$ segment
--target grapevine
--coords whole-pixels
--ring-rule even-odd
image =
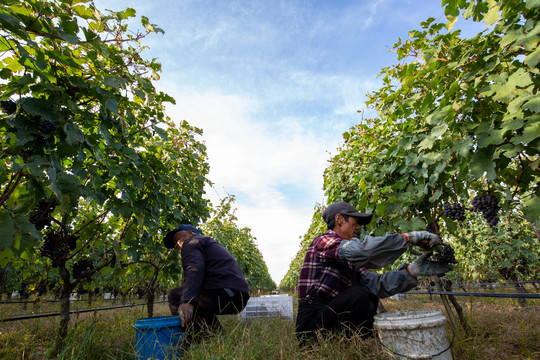
[[[503,279],[508,280],[515,280],[514,269],[510,267],[502,267],[498,269],[499,274],[501,275]]]
[[[53,231],[48,231],[50,232],[45,233],[43,237],[44,238],[44,242],[41,248],[41,252],[42,252],[44,256],[52,257],[58,255],[65,254],[65,251],[62,251],[61,246],[61,236]]]
[[[487,222],[492,229],[497,225],[499,221],[498,212],[500,209],[499,204],[499,200],[492,194],[484,194],[476,196],[473,200],[472,204],[474,211],[481,212],[483,217]]]
[[[527,265],[527,260],[525,259],[521,259],[520,261],[520,265],[517,266],[516,269],[519,272],[524,275],[527,275],[529,273],[525,266]]]
[[[94,268],[92,260],[87,258],[88,259],[82,259],[78,261],[74,264],[72,270],[74,279],[81,279],[86,277],[90,277],[90,276],[89,272],[94,269]]]
[[[431,260],[435,262],[437,262],[441,264],[456,264],[457,262],[455,258],[455,253],[453,248],[448,244],[443,244],[442,246],[442,250],[436,252],[431,256]]]
[[[10,115],[16,112],[17,107],[16,103],[10,100],[4,100],[0,101],[0,106],[4,112],[8,115]]]
[[[45,134],[49,134],[55,131],[56,131],[57,128],[55,124],[50,121],[43,121],[45,122],[41,122],[38,126],[38,130],[43,133]]]
[[[54,199],[50,201],[45,200],[41,199],[38,202],[31,216],[30,215],[29,221],[34,225],[37,230],[41,230],[46,227],[50,225],[52,218],[52,214],[57,204]]]
[[[41,280],[36,286],[34,291],[36,292],[38,296],[41,296],[47,292],[47,280]]]
[[[462,205],[458,203],[455,203],[451,204],[444,204],[443,209],[443,214],[444,216],[454,220],[460,221],[464,221],[465,219],[465,206]]]
[[[70,234],[67,238],[67,241],[69,249],[72,251],[76,249],[77,241],[79,238],[79,236],[71,235]]]
[[[439,233],[438,228],[438,224],[435,222],[429,222],[426,227],[426,231],[431,232],[429,233],[437,234]]]
[[[111,262],[110,264],[110,268],[114,268],[116,264],[116,254],[117,253],[113,252]]]

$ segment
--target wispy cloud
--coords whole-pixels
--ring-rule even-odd
[[[215,202],[227,194],[237,195],[237,201],[239,224],[251,228],[275,281],[279,281],[288,269],[289,262],[297,251],[300,237],[309,225],[315,201],[322,202],[322,175],[328,155],[325,144],[301,124],[293,118],[279,119],[272,125],[258,123],[253,117],[259,103],[253,100],[236,96],[211,93],[193,94],[175,94],[173,89],[172,94],[179,99],[178,104],[167,111],[173,119],[189,119],[190,123],[204,130],[203,138],[207,146],[211,166],[210,177],[216,187],[207,191],[209,198]],[[301,202],[290,204],[293,198],[300,198]],[[305,198],[305,193],[311,194],[307,202]]]
[[[258,105],[255,101],[237,96],[209,93],[201,94],[177,94],[178,104],[168,111],[173,118],[189,120],[191,124],[202,128],[204,132],[203,138],[208,148],[208,152],[212,166],[211,170],[212,180],[232,191],[244,192],[253,196],[259,192],[267,192],[267,189],[274,189],[284,182],[297,183],[311,187],[316,183],[313,179],[321,177],[321,172],[327,155],[325,146],[316,138],[316,134],[305,129],[304,125],[291,118],[278,119],[272,124],[258,122],[255,117]]]
[[[236,0],[225,1],[193,0],[172,1],[168,0],[94,0],[100,8],[114,7],[116,11],[130,6],[165,30],[165,35],[150,36],[144,43],[150,46],[147,57],[156,57],[163,65],[162,79],[157,84],[158,88],[175,97],[178,105],[169,107],[167,112],[174,119],[185,120],[203,129],[211,168],[210,179],[215,185],[207,194],[213,201],[228,194],[236,195],[239,223],[252,229],[274,280],[279,282],[297,252],[301,236],[307,231],[315,205],[324,201],[322,189],[323,173],[329,158],[342,140],[342,134],[361,119],[356,110],[365,110],[365,94],[378,88],[381,80],[376,77],[381,68],[396,63],[395,55],[386,50],[429,16],[439,17],[442,13],[440,3],[429,0],[368,0],[319,1],[295,0],[258,1]],[[368,109],[366,116],[374,115]]]

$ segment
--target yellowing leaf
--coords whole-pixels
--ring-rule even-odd
[[[490,26],[496,23],[499,19],[499,15],[500,7],[498,6],[494,6],[488,11],[484,17],[484,21],[487,26]]]
[[[448,16],[448,22],[446,23],[446,27],[448,31],[451,31],[456,23],[458,19],[458,17],[456,16]]]

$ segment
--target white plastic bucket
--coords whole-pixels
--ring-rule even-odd
[[[382,344],[388,352],[396,359],[425,359],[452,360],[451,346],[446,335],[446,319],[440,310],[406,310],[402,311],[388,312],[375,315],[374,328],[377,331]]]

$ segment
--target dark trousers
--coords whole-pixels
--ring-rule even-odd
[[[316,330],[343,331],[349,333],[356,332],[363,336],[369,336],[373,327],[374,317],[376,313],[379,301],[378,297],[368,293],[362,286],[353,286],[330,300],[324,299],[317,299],[303,300],[299,301],[298,312],[296,323],[296,334],[301,343],[305,343],[305,341],[314,338]]]
[[[199,333],[205,330],[218,331],[223,329],[216,315],[237,314],[242,311],[245,307],[249,298],[249,294],[232,289],[226,289],[214,289],[201,291],[198,304],[194,305],[194,313],[192,325],[192,329],[187,329],[195,333]],[[182,293],[182,287],[171,289],[168,295],[168,301],[170,310],[172,315],[178,315],[178,310],[181,303]]]

